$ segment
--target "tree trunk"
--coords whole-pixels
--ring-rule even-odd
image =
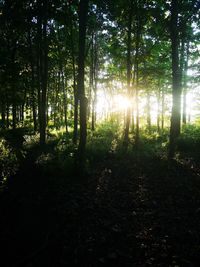
[[[160,132],[160,86],[159,84],[157,99],[157,130],[159,134]]]
[[[147,94],[147,125],[149,134],[151,134],[151,121],[150,106],[150,94],[148,89]]]
[[[48,51],[47,44],[47,31],[46,33],[47,27],[47,21],[46,17],[44,22],[43,29],[43,56],[42,61],[43,65],[42,72],[42,80],[41,78],[42,85],[41,104],[41,113],[40,132],[40,144],[45,144],[46,140],[46,106],[47,88],[48,71],[47,60]]]
[[[62,85],[63,93],[64,109],[64,120],[65,124],[66,134],[68,134],[68,124],[67,113],[68,109],[67,100],[67,95],[65,83],[64,72],[62,69]]]
[[[179,50],[178,52],[179,44],[178,22],[178,1],[176,0],[172,0],[171,15],[171,43],[172,63],[172,94],[173,100],[172,109],[171,122],[170,133],[169,154],[169,158],[173,158],[175,153],[175,149],[176,141],[180,133],[181,111],[181,85],[179,61]]]
[[[28,39],[29,43],[29,50],[30,58],[31,74],[31,104],[33,120],[34,128],[34,133],[36,133],[37,129],[37,115],[35,99],[35,75],[33,53],[31,37],[30,30],[29,31]]]
[[[24,96],[22,104],[20,110],[20,114],[21,112],[20,117],[20,121],[22,124],[23,126],[24,122],[24,111],[26,103],[27,93],[26,87],[24,91]]]
[[[78,136],[78,91],[76,77],[76,67],[75,62],[76,64],[75,56],[74,41],[73,26],[72,22],[71,13],[69,15],[70,28],[71,46],[71,58],[72,62],[73,78],[73,84],[74,102],[74,119],[73,124],[74,122],[73,137],[73,142],[75,146],[77,144]]]
[[[162,104],[161,117],[161,127],[163,133],[164,127],[164,121],[165,107],[164,102],[165,104],[165,98],[164,89],[162,86],[162,102],[161,106]]]
[[[92,85],[94,96],[93,95],[92,112],[92,131],[96,130],[95,129],[96,117],[96,110],[97,94],[97,89],[98,73],[98,59],[97,42],[97,34],[95,34],[94,42],[94,54],[93,71],[93,87]]]
[[[16,129],[17,121],[17,109],[16,104],[15,93],[13,93],[13,97],[12,112],[12,128],[15,129]]]
[[[79,9],[79,43],[78,64],[78,90],[80,102],[80,139],[78,149],[78,163],[80,168],[83,168],[85,163],[85,151],[86,147],[87,131],[87,99],[85,95],[84,79],[85,73],[85,52],[86,30],[86,24],[88,9],[88,0],[80,0]]]
[[[135,138],[135,142],[136,148],[139,144],[139,48],[140,38],[141,30],[139,14],[138,7],[137,5],[136,16],[136,43],[135,60],[135,81],[136,79],[135,85],[136,89],[135,87],[136,92],[135,92],[136,110],[136,129]],[[139,3],[136,4],[139,5]]]
[[[16,75],[15,64],[16,50],[17,46],[15,42],[13,49],[11,57],[11,59],[13,67],[13,71],[11,75],[12,75],[11,85],[12,87],[12,128],[15,129],[16,129],[17,121],[17,111],[16,94]]]
[[[88,121],[90,118],[90,107],[92,103],[92,121],[91,126],[92,130],[94,130],[93,127],[93,113],[94,109],[93,104],[93,99],[92,101],[93,96],[92,94],[94,90],[94,60],[94,32],[92,32],[91,43],[90,60],[90,80],[89,84],[88,105],[89,109],[88,107]]]
[[[92,114],[93,110],[93,100],[92,102],[93,97],[93,93],[94,79],[94,32],[92,32],[91,41],[90,59],[90,65],[89,78],[89,82],[88,99],[88,105],[87,114],[88,122],[90,119],[90,114]]]
[[[38,110],[38,129],[40,134],[41,122],[41,91],[42,89],[41,80],[42,72],[41,74],[42,66],[41,68],[42,60],[42,53],[41,55],[42,47],[42,20],[41,9],[41,5],[40,1],[37,1],[37,13],[38,11],[37,18],[37,92]]]
[[[183,109],[182,120],[183,124],[186,124],[187,122],[187,72],[188,68],[189,52],[189,42],[187,42],[186,52],[186,56],[184,64],[183,81]]]
[[[129,12],[128,26],[127,35],[128,35],[127,42],[127,93],[129,100],[131,96],[131,67],[132,69],[131,62],[131,42],[132,22],[132,13],[133,15],[132,8],[132,0]],[[128,145],[129,137],[129,132],[131,116],[131,107],[129,106],[126,111],[125,132],[124,130],[124,145],[126,146]]]
[[[1,114],[2,124],[1,125],[2,129],[5,129],[6,127],[6,118],[5,107],[5,103],[2,102],[1,105]]]
[[[47,0],[44,0],[43,5],[43,10],[41,10],[42,6],[39,6],[38,21],[38,33],[39,51],[38,74],[38,86],[39,86],[38,90],[39,112],[39,118],[40,124],[39,122],[40,143],[42,145],[44,145],[46,141],[46,106],[47,88],[48,68],[47,64],[48,60],[48,55],[47,34]]]
[[[10,124],[9,119],[9,105],[7,101],[6,112],[6,128],[8,129]]]
[[[94,96],[92,106],[92,131],[96,130],[95,129],[96,119],[96,110],[97,94],[97,77],[95,77],[94,88],[93,87],[94,91]]]

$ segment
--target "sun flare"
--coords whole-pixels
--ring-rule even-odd
[[[122,95],[119,94],[115,96],[113,100],[115,107],[116,111],[121,111],[125,110],[130,107],[131,107],[131,100],[130,100],[126,97]]]
[[[132,101],[122,94],[116,94],[115,96],[111,96],[108,94],[107,94],[102,90],[103,91],[99,91],[97,95],[97,102],[96,109],[97,117],[100,118],[106,117],[106,114],[111,113],[109,112],[120,113],[118,112],[123,113],[125,110],[133,105]]]

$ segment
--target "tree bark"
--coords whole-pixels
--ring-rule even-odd
[[[31,74],[31,101],[32,113],[33,119],[34,131],[36,134],[37,128],[37,114],[35,96],[35,76],[34,61],[32,45],[30,29],[28,34],[29,48],[30,58]]]
[[[42,67],[41,68],[42,60],[42,23],[41,6],[41,1],[38,0],[37,3],[37,13],[38,11],[37,18],[37,92],[38,110],[38,127],[39,133],[40,135],[41,121],[41,89],[42,91],[41,79],[42,73],[41,75]]]
[[[151,120],[150,105],[150,94],[148,89],[147,94],[147,124],[149,135],[151,132]]]
[[[66,134],[68,134],[68,122],[67,113],[68,109],[67,100],[67,95],[65,83],[64,72],[63,70],[61,71],[62,75],[62,85],[63,93],[64,109],[64,120],[65,124]]]
[[[74,122],[73,133],[73,141],[74,145],[76,145],[78,140],[78,104],[78,93],[76,72],[76,68],[75,51],[74,42],[73,25],[71,15],[71,13],[69,13],[70,30],[71,46],[71,58],[72,62],[73,78],[73,85],[74,103],[74,117],[73,124]]]
[[[92,112],[92,131],[96,130],[95,129],[96,119],[96,110],[97,94],[97,89],[98,73],[98,56],[97,39],[97,34],[95,34],[94,41],[94,54],[93,71],[93,87],[92,85],[94,96],[93,95]]]
[[[132,4],[132,0],[131,2],[131,6],[130,6],[128,22],[127,37],[128,37],[127,40],[127,93],[129,100],[131,96],[131,67],[132,69],[131,62],[131,42],[132,22],[133,11]],[[129,137],[129,132],[131,116],[131,107],[129,106],[126,111],[125,132],[124,130],[124,145],[126,146],[128,145]]]
[[[17,111],[16,94],[16,78],[15,61],[17,45],[15,41],[13,47],[13,48],[11,56],[11,60],[13,68],[11,76],[12,76],[11,84],[12,88],[12,128],[15,129],[16,129],[17,121]]]
[[[177,0],[172,0],[171,11],[171,25],[170,29],[171,33],[171,45],[172,67],[172,96],[173,102],[172,107],[171,124],[170,131],[169,152],[169,158],[173,158],[175,153],[175,149],[176,141],[180,134],[181,122],[181,76],[179,62],[179,50],[178,52],[179,45],[179,41],[178,20],[178,15],[179,1]]]
[[[186,57],[184,63],[183,81],[183,109],[182,120],[183,124],[186,124],[187,122],[187,72],[188,68],[189,52],[189,42],[187,42],[186,49]]]
[[[139,107],[139,48],[141,29],[139,28],[141,28],[139,15],[139,11],[138,8],[139,2],[137,3],[136,12],[136,39],[135,64],[135,81],[136,79],[135,85],[136,89],[135,87],[136,92],[135,92],[136,110],[136,129],[135,138],[135,142],[136,148],[139,144]]]
[[[6,128],[8,129],[10,124],[9,117],[9,106],[8,101],[6,101],[7,105],[6,106]]]
[[[40,125],[39,123],[40,141],[40,145],[44,145],[46,141],[46,107],[47,89],[48,69],[48,54],[47,33],[47,0],[43,0],[43,8],[42,10],[40,9],[39,16],[39,23],[38,27],[39,33],[39,41],[41,41],[39,49],[40,49],[39,58],[39,88],[39,106],[40,106],[39,110],[40,116],[39,114]]]
[[[164,102],[165,104],[165,98],[164,89],[162,86],[162,102],[161,106],[162,104],[161,118],[161,127],[163,133],[164,127],[164,121],[165,107]]]
[[[160,132],[160,92],[161,94],[160,90],[160,86],[159,84],[157,99],[157,130],[159,134]]]
[[[86,144],[87,134],[87,99],[85,95],[84,77],[85,75],[85,54],[86,32],[86,25],[88,9],[88,0],[80,0],[79,9],[79,42],[78,63],[78,90],[80,102],[80,137],[78,149],[78,160],[79,166],[80,168],[84,168],[85,160]]]
[[[178,52],[179,44],[178,19],[178,9],[179,7],[178,0],[172,0],[171,13],[171,25],[170,29],[171,33],[171,44],[172,66],[172,95],[173,101],[172,108],[171,123],[170,132],[169,153],[169,158],[173,158],[175,153],[175,149],[176,141],[180,133],[181,111],[181,79],[179,61],[179,50]]]
[[[5,129],[6,127],[6,117],[5,108],[5,104],[3,101],[1,104],[1,114],[2,124],[1,125],[2,129]]]

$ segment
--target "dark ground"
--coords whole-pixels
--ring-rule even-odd
[[[0,207],[1,211],[0,226],[1,252],[0,267],[19,267],[46,266],[50,267],[69,266],[94,267],[101,266],[200,266],[200,176],[185,166],[175,162],[169,165],[166,161],[158,159],[142,159],[136,162],[134,158],[119,157],[111,155],[101,163],[95,172],[84,178],[82,182],[78,181],[71,175],[62,172],[53,162],[44,168],[33,163],[33,158],[30,152],[18,173],[9,179],[7,186],[0,194]]]

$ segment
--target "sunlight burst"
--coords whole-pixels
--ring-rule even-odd
[[[122,113],[128,108],[132,106],[132,101],[122,94],[117,94],[114,96],[113,97],[105,92],[106,91],[102,90],[97,92],[97,98],[96,111],[98,119],[102,119],[106,117],[108,113],[112,112],[117,113],[119,112]]]
[[[115,96],[113,100],[116,112],[117,111],[121,111],[125,110],[130,107],[131,107],[131,100],[130,100],[126,97],[122,95],[119,94]]]

